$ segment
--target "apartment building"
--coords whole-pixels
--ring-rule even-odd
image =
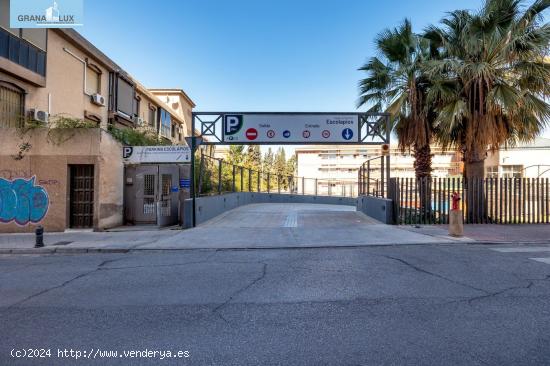
[[[297,159],[297,176],[318,180],[317,190],[324,193],[343,194],[344,190],[349,194],[356,191],[357,178],[359,167],[366,161],[381,155],[380,147],[373,145],[313,145],[297,147],[295,151]],[[504,147],[494,152],[489,152],[485,163],[486,177],[514,177],[537,178],[550,178],[550,139],[539,137],[529,143],[520,143],[515,146]],[[437,146],[432,146],[432,177],[439,178],[462,175],[463,165],[460,154],[452,151],[446,151]],[[391,162],[391,177],[413,178],[415,174],[414,167],[414,157],[392,146],[390,150]],[[371,170],[371,178],[376,179],[380,177],[381,168],[380,159],[373,159],[370,164]]]
[[[105,229],[123,224],[124,168],[122,158],[122,146],[108,131],[109,127],[149,129],[171,144],[185,144],[184,137],[189,135],[191,124],[191,111],[195,104],[181,89],[159,89],[149,90],[77,32],[71,29],[14,29],[9,27],[9,0],[0,0],[0,232],[30,232],[39,223],[48,231],[61,231],[67,228],[84,228]],[[73,129],[54,133],[48,128],[25,129],[25,120],[41,121],[45,128],[60,115],[97,124],[97,128]]]
[[[550,178],[550,138],[537,137],[532,143],[519,143],[515,146],[504,148],[494,152],[489,152],[485,163],[486,177],[495,178]]]

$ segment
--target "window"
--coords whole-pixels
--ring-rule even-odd
[[[522,176],[523,166],[521,165],[503,165],[502,168],[502,177],[507,178],[521,178]]]
[[[6,30],[0,27],[0,57],[4,57],[17,64],[27,69],[43,76],[46,74],[46,52],[16,35],[11,34]],[[45,32],[46,30],[39,29]],[[43,45],[45,47],[45,40]]]
[[[149,108],[148,121],[150,127],[152,128],[156,128],[156,110],[154,107],[150,106]]]
[[[123,78],[119,76],[117,79],[116,105],[116,111],[121,113],[125,115],[129,118],[131,118],[133,113],[134,97],[134,86]]]
[[[176,124],[172,124],[171,129],[171,134],[172,138],[175,138],[176,136]]]
[[[168,138],[170,137],[171,133],[171,117],[169,113],[165,110],[161,108],[160,109],[160,132],[161,136]]]
[[[24,120],[24,94],[23,90],[10,83],[0,81],[0,127],[22,127]]]
[[[96,94],[96,93],[100,94],[101,90],[101,70],[96,66],[87,62],[86,67],[86,94],[91,95]]]

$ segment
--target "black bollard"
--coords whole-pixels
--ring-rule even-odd
[[[35,248],[39,248],[44,247],[43,236],[44,231],[43,227],[39,225],[35,230]]]

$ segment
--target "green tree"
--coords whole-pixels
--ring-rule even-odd
[[[433,106],[427,103],[427,95],[431,82],[423,70],[424,65],[434,54],[427,39],[413,33],[411,22],[406,19],[396,28],[383,30],[377,37],[375,41],[376,47],[380,57],[372,57],[359,70],[367,72],[367,77],[359,82],[360,96],[358,103],[358,107],[365,105],[370,106],[369,112],[388,112],[398,137],[399,146],[402,151],[413,149],[415,161],[414,165],[417,178],[430,177],[431,173],[431,155],[430,143],[433,137],[435,116]]]
[[[286,154],[284,148],[280,147],[275,154],[273,166],[274,168],[274,173],[276,176],[276,181],[278,181],[281,189],[286,189],[288,186],[288,177],[287,173],[288,173],[287,167]]]
[[[260,149],[259,145],[251,145],[247,147],[247,150],[245,158],[245,166],[250,169],[256,170],[257,171],[261,169],[262,162],[262,158]]]
[[[527,7],[522,0],[487,0],[479,11],[456,10],[441,21],[440,26],[429,26],[424,36],[432,41],[432,49],[441,51],[441,59],[429,61],[427,69],[428,74],[435,79],[444,80],[444,87],[431,89],[428,99],[439,107],[436,124],[440,132],[438,137],[444,146],[452,146],[462,151],[465,163],[464,177],[484,177],[484,163],[488,149],[497,149],[503,145],[512,145],[520,141],[528,141],[536,137],[548,123],[550,110],[545,98],[548,94],[548,86],[550,82],[550,65],[544,61],[550,41],[550,25],[544,22],[542,14],[550,5],[549,0],[537,0]]]
[[[267,190],[268,186],[268,183],[267,174],[273,174],[274,170],[274,155],[272,150],[270,146],[264,156],[262,164],[263,179],[262,190]],[[270,184],[270,188],[274,188],[274,182],[273,177],[271,177]]]

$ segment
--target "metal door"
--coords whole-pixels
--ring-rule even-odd
[[[89,228],[93,227],[94,197],[94,165],[70,165],[70,228]]]
[[[160,226],[165,226],[177,224],[178,220],[178,212],[179,172],[178,167],[174,165],[159,165],[159,198],[158,207],[157,224]]]
[[[158,166],[141,166],[136,169],[135,182],[135,203],[134,218],[136,223],[150,223],[155,224],[157,220],[157,212],[156,204],[158,196]]]

